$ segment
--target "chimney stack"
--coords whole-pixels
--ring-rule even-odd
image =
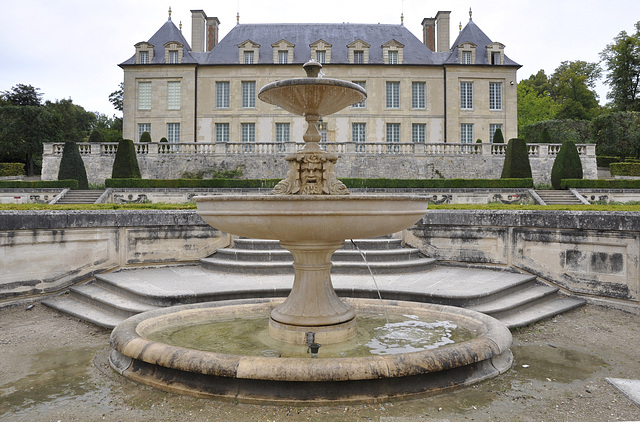
[[[191,10],[192,16],[192,36],[191,45],[192,51],[197,52],[204,52],[205,46],[205,36],[206,22],[207,18],[205,12],[202,10]]]
[[[207,17],[206,20],[207,31],[207,35],[206,52],[211,51],[218,43],[218,29],[220,22],[217,17]]]
[[[435,51],[435,41],[436,37],[435,34],[435,30],[436,18],[424,18],[422,22],[423,30],[423,42],[430,50]]]
[[[445,52],[450,50],[450,11],[440,11],[436,14],[435,21],[436,19],[437,39],[437,52]]]

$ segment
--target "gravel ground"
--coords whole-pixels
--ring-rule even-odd
[[[255,405],[193,398],[166,393],[133,383],[112,371],[107,362],[109,332],[52,310],[37,304],[28,311],[25,305],[0,309],[0,421],[21,421],[223,421],[379,421],[383,422],[434,421],[640,421],[640,409],[605,381],[606,377],[640,379],[640,316],[590,305],[514,332],[514,368],[504,375],[476,385],[415,399],[382,403],[315,407]]]

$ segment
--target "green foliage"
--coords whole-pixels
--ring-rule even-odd
[[[80,155],[78,147],[76,143],[71,141],[66,141],[64,146],[58,174],[58,180],[65,180],[72,179],[78,181],[78,189],[83,190],[88,189],[88,181],[85,168],[84,163]]]
[[[579,120],[546,120],[527,125],[519,134],[529,143],[548,143],[548,139],[553,143],[562,143],[569,140],[579,143],[588,143],[592,141],[589,121]],[[544,134],[545,130],[548,132],[548,137]]]
[[[152,141],[149,132],[145,131],[141,134],[139,142],[150,142]]]
[[[71,99],[65,99],[52,102],[48,101],[44,104],[51,112],[54,118],[56,141],[61,142],[71,141],[78,142],[86,140],[96,120],[95,114],[88,112],[82,107],[73,103]]]
[[[525,178],[532,178],[532,174],[529,159],[528,149],[525,141],[522,139],[513,138],[508,141],[503,168],[501,176],[502,179],[509,179],[514,178],[518,179]]]
[[[132,140],[124,139],[119,141],[112,170],[112,179],[141,179],[141,173],[139,168],[135,146]]]
[[[635,177],[640,176],[640,163],[618,162],[620,163],[611,163],[610,167],[610,171],[612,176],[633,176]]]
[[[123,111],[124,86],[124,82],[121,82],[119,85],[117,90],[113,92],[109,95],[109,100],[113,105],[115,109],[121,112]]]
[[[600,53],[600,57],[606,68],[607,72],[605,81],[609,85],[611,89],[607,95],[607,98],[611,99],[613,108],[618,111],[640,111],[640,22],[635,23],[635,34],[629,35],[626,31],[622,31],[614,38],[613,43],[607,45],[605,49]]]
[[[542,143],[553,143],[548,126],[545,126],[542,132],[539,142]]]
[[[579,154],[574,142],[570,141],[564,141],[554,161],[551,174],[551,183],[554,189],[561,189],[562,185],[561,183],[562,179],[582,179],[583,175],[583,170]]]
[[[11,188],[29,189],[42,188],[46,189],[53,188],[63,188],[78,189],[78,180],[57,180],[55,181],[0,181],[0,189],[13,189]]]
[[[561,185],[563,189],[575,188],[594,189],[640,189],[640,179],[563,179]]]
[[[599,116],[592,121],[590,125],[591,135],[596,143],[596,151],[597,155],[620,155],[622,162],[626,156],[640,157],[640,113],[636,112],[612,112],[614,113],[604,114]]]
[[[502,132],[503,131],[499,128],[498,127],[494,133],[494,134],[492,142],[494,143],[498,143],[503,144],[504,142],[504,138]]]
[[[595,85],[601,74],[601,69],[597,63],[590,63],[578,60],[579,61],[564,61],[556,69],[549,79],[552,86],[551,91],[551,95],[553,99],[561,105],[555,117],[557,119],[589,120],[599,114],[600,108],[598,101],[598,97],[595,91]]]
[[[528,80],[524,80],[518,83],[517,90],[518,118],[518,133],[521,134],[526,126],[537,122],[552,119],[556,116],[559,106],[553,99],[548,91],[539,91],[540,88],[533,86]],[[540,71],[545,76],[543,71]],[[534,77],[533,74],[530,79]]]
[[[168,143],[168,142],[167,138],[163,137],[162,137],[159,142],[164,143]]]
[[[110,188],[272,188],[282,179],[138,179],[134,178],[130,179],[117,179],[113,178],[105,180],[105,187]]]
[[[13,176],[19,176],[25,174],[25,163],[0,163],[0,177]]]
[[[91,133],[89,137],[88,142],[95,143],[100,143],[104,142],[101,133],[96,129],[94,129]]]
[[[14,106],[40,106],[43,94],[39,92],[39,88],[36,88],[30,85],[18,84],[9,91],[0,92],[0,98],[5,101]]]
[[[118,142],[122,137],[122,118],[114,117],[116,116],[110,117],[100,113],[95,113],[96,120],[93,126],[95,130],[99,131],[101,135],[103,140],[102,142]]]
[[[617,156],[598,156],[596,157],[597,163],[597,167],[610,167],[610,163],[615,163],[622,162],[621,157]],[[640,159],[629,158],[625,158],[624,162],[639,163],[640,163]]]

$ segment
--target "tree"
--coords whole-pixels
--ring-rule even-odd
[[[124,82],[121,82],[118,89],[110,94],[109,96],[109,100],[113,105],[115,109],[122,112],[123,110],[124,87]]]
[[[138,163],[135,146],[132,140],[127,139],[123,139],[119,142],[112,170],[112,178],[141,178],[141,174]]]
[[[88,142],[93,143],[101,143],[103,142],[103,138],[100,132],[96,129],[94,129],[91,133],[89,137]]]
[[[30,85],[18,84],[9,91],[3,91],[0,97],[5,101],[14,106],[38,106],[42,105],[41,100],[43,94],[39,92],[39,88],[35,88]]]
[[[494,134],[492,142],[494,143],[498,143],[503,144],[504,142],[504,138],[502,132],[500,128],[497,128]]]
[[[95,113],[96,119],[93,125],[93,129],[98,131],[101,135],[104,142],[118,142],[122,137],[122,119],[115,116],[109,118],[107,115],[99,113]]]
[[[572,141],[564,141],[554,161],[551,174],[551,183],[554,189],[561,189],[561,183],[562,179],[583,179],[583,171],[581,162],[578,151],[574,142]]]
[[[535,75],[531,75],[530,78],[520,81],[517,86],[518,116],[518,133],[520,134],[526,126],[537,122],[552,119],[556,116],[559,106],[551,96],[551,84],[543,70],[541,70]]]
[[[532,174],[530,165],[527,145],[523,139],[519,139],[513,138],[508,141],[501,178],[531,178]]]
[[[583,61],[565,61],[559,65],[549,79],[551,86],[551,97],[561,105],[554,118],[558,119],[589,120],[599,114],[600,108],[598,101],[598,97],[595,91],[595,84],[601,73],[601,69],[597,63],[590,63]]]
[[[47,101],[45,105],[51,112],[54,116],[56,128],[56,141],[61,142],[71,141],[78,142],[86,140],[96,120],[95,114],[88,112],[82,107],[73,103],[72,99],[64,99],[53,102]]]
[[[605,49],[599,54],[605,65],[607,72],[605,81],[611,88],[607,96],[612,102],[611,104],[616,111],[640,111],[640,21],[635,24],[636,33],[628,35],[626,31],[622,31],[614,38],[614,42],[607,45]]]
[[[58,174],[58,180],[67,180],[72,179],[78,181],[78,189],[83,190],[88,189],[88,183],[85,166],[76,143],[71,141],[66,141],[64,146]]]
[[[640,112],[615,112],[599,116],[590,123],[591,135],[596,143],[596,154],[601,155],[620,156],[623,162],[626,156],[640,157]]]

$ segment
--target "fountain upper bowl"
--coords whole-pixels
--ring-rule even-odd
[[[194,198],[198,208],[197,213],[210,225],[225,232],[239,236],[286,241],[331,241],[358,238],[367,238],[385,235],[400,231],[418,222],[427,211],[428,198],[422,196],[354,195],[221,195],[219,196],[198,196]]]
[[[299,115],[309,115],[326,116],[337,112],[348,106],[365,100],[367,96],[365,89],[354,83],[346,81],[328,78],[298,78],[278,81],[267,84],[260,91],[258,95],[259,99],[268,103],[276,105],[292,113]]]

